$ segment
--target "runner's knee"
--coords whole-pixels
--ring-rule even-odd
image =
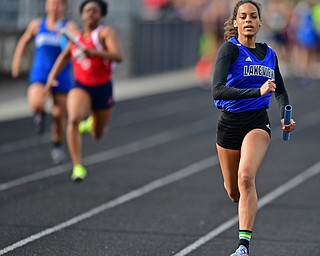
[[[237,203],[239,202],[240,196],[239,190],[237,189],[228,188],[224,182],[224,186],[227,192],[228,196],[232,202]]]
[[[254,176],[253,176],[246,174],[240,172],[239,174],[238,181],[238,185],[240,190],[249,191],[253,188],[255,187],[254,180]]]

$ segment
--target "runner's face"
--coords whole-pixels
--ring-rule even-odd
[[[84,7],[82,13],[82,19],[85,25],[89,27],[94,27],[98,25],[101,19],[101,11],[100,6],[96,3],[92,1],[92,2],[87,3]]]
[[[60,15],[64,13],[65,9],[65,5],[63,0],[47,0],[46,3],[46,10],[47,14]]]
[[[259,29],[261,25],[261,21],[258,12],[257,8],[253,5],[249,3],[245,3],[247,4],[244,4],[239,7],[236,19],[234,22],[234,25],[238,30],[239,35],[246,36],[255,36],[259,30]]]

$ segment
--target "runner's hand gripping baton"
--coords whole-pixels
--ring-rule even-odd
[[[76,38],[72,33],[65,28],[63,28],[60,30],[63,35],[67,37],[67,39],[71,41],[74,44],[81,50],[83,51],[85,48]]]
[[[284,111],[284,124],[286,125],[290,124],[292,115],[292,106],[290,105],[286,105]],[[290,139],[290,132],[283,131],[283,140],[285,141],[289,141]]]

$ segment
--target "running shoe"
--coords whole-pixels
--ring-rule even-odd
[[[65,153],[63,147],[59,145],[60,146],[54,146],[51,151],[51,156],[54,163],[55,164],[61,164],[65,159]]]
[[[84,120],[79,123],[78,130],[80,134],[91,133],[92,129],[93,121],[93,116],[91,115],[86,119]]]
[[[43,112],[37,113],[35,113],[33,118],[33,122],[35,126],[35,132],[40,135],[44,133],[45,127],[46,114],[43,110]]]
[[[78,164],[73,167],[73,170],[71,178],[74,182],[80,182],[84,180],[87,175],[87,171],[85,167],[83,165],[79,164]]]
[[[231,256],[249,256],[249,255],[248,251],[246,247],[242,245],[240,245],[236,251],[234,251],[236,252],[230,255]]]

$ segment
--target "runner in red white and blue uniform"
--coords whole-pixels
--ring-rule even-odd
[[[83,22],[83,28],[79,33],[75,35],[75,39],[83,46],[80,49],[76,44],[69,43],[66,49],[58,58],[54,66],[49,75],[47,86],[47,90],[56,84],[55,79],[67,62],[71,59],[73,68],[75,82],[73,88],[68,95],[67,104],[68,117],[67,134],[67,139],[69,150],[73,163],[73,169],[71,177],[73,181],[82,181],[87,175],[87,170],[82,164],[81,150],[82,146],[81,133],[90,132],[93,137],[97,139],[101,138],[109,122],[113,109],[114,103],[112,91],[112,63],[122,61],[122,53],[117,38],[116,34],[110,26],[104,26],[100,25],[102,19],[107,13],[107,3],[101,0],[86,0],[80,6],[80,11]],[[88,120],[83,120],[88,117],[89,116]]]

